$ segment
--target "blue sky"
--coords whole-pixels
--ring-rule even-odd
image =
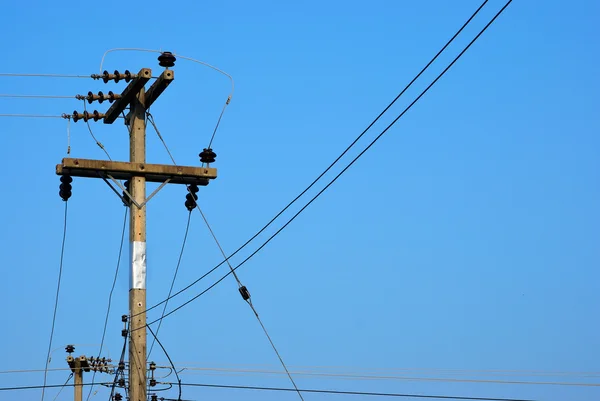
[[[598,38],[599,3],[590,0],[530,2],[516,0],[463,58],[367,154],[271,243],[238,271],[271,335],[292,371],[332,367],[329,371],[372,371],[416,377],[598,383],[600,341],[595,310],[600,301],[599,283],[600,199]],[[416,2],[382,1],[366,2],[153,2],[77,6],[65,1],[4,4],[0,19],[5,59],[0,72],[82,74],[97,73],[105,50],[130,47],[168,50],[215,65],[233,76],[236,89],[214,142],[219,178],[199,192],[202,208],[226,252],[232,252],[313,180],[381,111],[477,8],[480,1],[426,1]],[[60,119],[2,118],[2,159],[5,166],[5,195],[0,201],[3,325],[0,335],[0,371],[44,368],[58,271],[63,214],[54,167],[67,152],[67,123]],[[116,264],[124,210],[120,201],[101,180],[75,179],[70,202],[63,277],[50,368],[65,368],[63,345],[78,344],[76,354],[96,355],[100,341],[108,297]],[[177,366],[281,368],[264,335],[231,278],[165,320],[159,336]],[[176,80],[151,109],[157,124],[179,164],[199,165],[197,154],[205,147],[230,88],[229,80],[212,70],[180,59],[175,66]],[[598,387],[389,380],[347,380],[297,375],[299,387],[370,391],[583,401],[600,397]],[[148,205],[148,304],[165,298],[178,257],[188,214],[183,187],[169,185]],[[342,167],[416,97],[505,3],[491,0],[471,26],[342,161]],[[125,83],[107,85],[87,79],[0,77],[0,94],[66,95],[124,89]],[[222,260],[198,213],[193,214],[187,245],[175,287],[180,289]],[[125,251],[112,304],[104,352],[117,360],[122,344],[120,315],[127,313],[128,269]],[[0,112],[55,115],[84,109],[75,99],[0,99]],[[282,375],[200,375],[189,372],[181,375],[184,382],[251,385],[290,386]],[[298,395],[185,388],[183,399],[293,400]],[[90,125],[115,160],[128,159],[127,130],[119,123]],[[154,53],[110,52],[104,68],[136,71],[145,66],[160,72]],[[72,157],[104,159],[82,122],[70,125]],[[0,374],[0,387],[42,384],[43,373]],[[147,162],[169,163],[169,158],[149,126]],[[228,270],[223,267],[169,305],[173,307],[207,287]],[[40,391],[0,392],[0,400],[39,399]],[[52,371],[48,383],[63,384],[68,372]],[[234,258],[235,265],[259,245],[258,241]],[[168,362],[157,347],[150,358],[163,365]],[[306,401],[347,397],[307,394]],[[65,389],[57,400],[71,400],[72,389]],[[90,399],[107,398],[106,388]],[[547,376],[554,371],[584,373]],[[174,389],[158,396],[177,397]],[[332,179],[341,166],[324,177]]]

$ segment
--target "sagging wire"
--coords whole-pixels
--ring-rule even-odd
[[[98,140],[94,134],[93,134],[89,121],[85,121],[86,124],[90,134],[97,145],[101,149],[102,149],[110,161],[112,161],[112,159],[102,143],[98,141]],[[87,112],[86,103],[84,99],[83,102],[84,112]]]
[[[104,325],[99,351],[100,356],[102,352],[110,313],[112,297],[116,284],[118,276],[122,254],[124,241],[125,236],[127,219],[129,208],[125,208],[125,211],[123,221],[122,230],[116,266],[112,285],[109,293],[107,311],[105,317]],[[96,370],[94,370],[92,377],[91,385],[87,396],[86,401],[90,399],[94,386],[95,382]]]
[[[171,284],[169,291],[168,296],[170,296],[173,290],[182,259],[186,244],[189,231],[190,224],[192,212],[191,214],[191,210],[188,214],[187,222],[184,236],[176,267]],[[148,359],[152,352],[156,339],[161,327],[162,321],[162,317],[166,313],[167,303],[165,303],[163,309],[161,317],[158,322],[158,326],[156,330],[156,335],[153,339],[148,354]]]
[[[275,345],[251,300],[251,296],[246,286],[243,285],[237,274],[231,264],[228,258],[210,225],[205,215],[196,201],[196,208],[200,213],[209,231],[227,264],[238,285],[238,289],[245,302],[249,305],[274,351],[292,384],[301,400],[304,401],[303,397],[296,384],[292,376]]]
[[[231,86],[231,90],[221,111],[207,147],[211,147],[225,111],[232,99],[234,93],[235,87],[234,81],[231,75],[220,69],[208,63],[189,57],[174,53],[172,54],[181,59],[202,65],[211,69],[225,76],[230,80]],[[114,48],[108,50],[103,54],[100,65],[100,72],[102,72],[105,59],[108,53],[119,51],[131,51],[144,52],[157,53],[162,54],[162,50],[147,49],[139,48]]]
[[[54,307],[51,329],[46,360],[44,374],[44,379],[43,383],[44,387],[42,388],[41,399],[43,401],[45,394],[45,387],[47,383],[47,375],[50,359],[53,338],[57,313],[59,298],[62,274],[63,270],[64,255],[67,231],[68,203],[69,202],[65,201],[64,213],[63,232],[61,248],[59,268],[59,272],[58,276]]]
[[[436,78],[421,92],[419,96],[415,99],[364,149],[353,160],[290,219],[272,235],[256,250],[248,257],[234,268],[234,270],[240,267],[263,248],[301,213],[342,175],[367,151],[401,118],[410,110],[418,100],[428,92],[431,88],[464,54],[491,25],[502,13],[511,2],[512,0],[507,2],[504,6],[486,25]],[[434,61],[449,45],[470,22],[487,2],[487,0],[485,0],[474,13],[434,57],[421,71],[400,93],[372,123],[346,149],[341,155],[304,190],[264,226],[226,259],[222,261],[210,270],[194,281],[182,289],[175,293],[172,297],[177,296],[190,288],[202,280],[244,248],[268,227],[286,210],[301,197],[325,175],[341,158],[375,123],[392,105],[395,101],[405,93],[408,88]],[[193,297],[165,315],[166,317],[185,306],[204,294],[226,278],[232,272],[228,272],[205,290]],[[157,307],[166,301],[164,300],[146,309],[146,312]]]
[[[54,398],[53,401],[56,401],[58,397],[62,391],[66,386],[70,380],[73,376],[73,372],[71,372],[64,384],[60,389],[59,391]]]
[[[163,351],[169,362],[170,363],[174,373],[175,373],[178,383],[178,389],[179,393],[178,396],[178,400],[181,401],[182,390],[181,381],[181,380],[175,367],[170,357],[165,348],[160,341],[157,336],[148,324],[146,326],[152,335]]]

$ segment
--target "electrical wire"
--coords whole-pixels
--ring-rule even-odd
[[[73,376],[73,372],[71,372],[64,384],[60,389],[59,391],[54,398],[53,401],[56,401],[58,397],[62,391],[68,383]]]
[[[211,147],[215,137],[223,115],[227,107],[230,103],[234,93],[235,88],[234,81],[231,75],[216,67],[212,65],[205,62],[188,57],[183,56],[178,54],[174,54],[179,58],[200,64],[212,69],[226,76],[230,80],[231,86],[231,90],[223,107],[212,134],[208,146],[209,149]]]
[[[187,222],[184,236],[176,267],[172,280],[171,285],[169,291],[168,298],[171,294],[177,277],[178,272],[182,259],[185,248],[190,226],[191,217],[192,213],[191,214],[191,210],[188,214]],[[148,359],[152,352],[158,334],[161,327],[162,321],[162,317],[166,312],[168,302],[165,302],[161,317],[158,322],[158,326],[156,330],[156,335],[153,340],[150,347],[148,354]]]
[[[113,401],[114,399],[114,394],[118,380],[119,375],[122,374],[124,377],[124,372],[119,368],[120,366],[124,366],[125,362],[125,357],[127,342],[127,335],[124,335],[124,341],[120,357],[118,366],[119,366],[116,370],[114,379],[111,385],[111,391],[109,399],[109,401]],[[129,323],[127,323],[127,329],[125,330],[129,331]]]
[[[198,203],[196,203],[196,208],[200,213],[209,231],[221,253],[227,262],[228,267],[230,268],[230,273],[234,276],[241,294],[247,294],[247,297],[241,295],[252,310],[263,331],[286,373],[301,400],[305,401],[297,386],[285,363],[268,332],[251,300],[250,294],[246,288],[241,282],[238,276],[229,261],[222,247]],[[164,309],[163,314],[164,316]]]
[[[475,401],[535,401],[532,400],[509,398],[479,397],[440,395],[434,395],[395,393],[369,392],[350,391],[338,390],[310,389],[301,389],[300,391],[308,393],[334,394],[341,395],[354,395],[371,396],[388,397],[411,398],[436,399],[464,400]],[[292,388],[271,387],[253,386],[221,385],[210,384],[188,383],[181,383],[182,386],[202,387],[213,388],[233,389],[254,390],[268,391],[291,392],[296,391]]]
[[[27,73],[0,73],[0,76],[9,77],[39,77],[62,78],[91,78],[91,76],[89,75],[79,75],[57,74],[41,74],[31,73],[33,74]]]
[[[109,160],[112,161],[112,159],[102,143],[98,141],[98,140],[94,134],[93,134],[89,121],[85,121],[86,124],[89,132],[93,139],[96,143],[99,148],[104,152]],[[87,112],[87,108],[85,100],[83,100],[84,112]]]
[[[108,322],[111,306],[112,296],[114,291],[118,276],[122,254],[123,247],[125,235],[127,218],[128,212],[128,208],[125,208],[123,223],[119,248],[115,272],[110,292],[109,291],[108,303],[103,329],[101,341],[99,349],[99,358],[102,353],[103,349]],[[92,386],[91,386],[87,396],[86,401],[90,399],[93,389],[95,381],[96,371],[95,369],[92,376]]]
[[[437,59],[456,38],[473,19],[485,5],[488,0],[485,0],[470,17],[425,66],[420,71],[388,105],[362,132],[331,164],[300,193],[282,209],[266,224],[228,257],[208,272],[187,286],[175,293],[172,297],[174,297],[189,289],[215,270],[243,249],[268,228],[277,219],[307,192],[332,168],[336,165],[341,158],[357,143],[374,124],[378,121],[413,84]],[[150,307],[146,311],[152,310],[166,301],[165,300]]]
[[[175,374],[178,381],[178,388],[179,392],[178,396],[178,400],[181,400],[182,391],[182,387],[181,380],[175,367],[170,357],[165,348],[160,341],[157,336],[151,328],[151,327],[147,325],[147,327],[150,332],[163,351],[169,362]]]
[[[170,158],[174,165],[177,165],[174,158],[165,141],[158,128],[155,123],[154,118],[150,112],[147,112],[146,115],[148,121],[150,122],[154,129],[158,137],[162,143],[166,150]]]
[[[0,98],[28,98],[49,99],[73,99],[77,97],[75,96],[70,96],[48,95],[29,95],[9,94],[0,94]]]
[[[437,82],[462,56],[502,13],[513,0],[509,0],[495,15],[474,38],[453,60],[399,115],[347,165],[324,187],[307,203],[281,227],[253,252],[233,269],[234,271],[243,265],[261,250],[293,221],[309,206],[319,197],[335,182],[361,157],[401,118],[430,90]],[[230,271],[224,275],[211,285],[201,292],[166,314],[163,318],[167,317],[200,297],[213,288],[233,272]],[[174,297],[186,290],[215,270],[227,260],[232,257],[235,253],[192,283],[172,296]],[[149,323],[153,325],[156,321]]]
[[[69,118],[72,116],[67,114],[59,115],[49,115],[27,114],[12,114],[2,113],[4,114],[0,114],[0,117],[7,117],[28,118],[62,118],[64,119]]]
[[[337,378],[341,379],[356,380],[379,380],[383,381],[387,380],[410,381],[439,382],[462,383],[474,383],[524,385],[542,385],[561,386],[584,387],[600,387],[600,383],[581,383],[561,382],[509,380],[475,379],[465,379],[442,377],[414,377],[387,375],[357,374],[345,373],[333,373],[309,371],[292,371],[291,373],[298,376],[306,376],[333,379]],[[238,376],[242,374],[256,375],[257,374],[281,374],[281,372],[273,370],[255,369],[238,369],[216,368],[183,368],[186,370],[195,370],[205,372],[214,372],[221,373],[225,375],[229,373]]]
[[[220,69],[208,63],[199,60],[173,53],[177,58],[193,62],[205,66],[214,70],[225,76],[230,80],[231,86],[231,90],[227,98],[219,116],[207,148],[211,147],[225,111],[232,99],[234,93],[235,87],[234,81],[231,75]],[[114,48],[108,50],[103,54],[100,65],[100,71],[102,73],[104,61],[108,53],[119,51],[131,51],[144,52],[157,53],[162,54],[161,50],[146,49],[140,48]]]
[[[60,257],[59,269],[56,292],[55,299],[52,322],[47,354],[44,373],[44,386],[46,386],[47,380],[47,376],[48,368],[50,361],[50,357],[57,313],[59,298],[63,267],[65,246],[66,240],[68,216],[68,201],[65,201],[64,214],[63,231],[61,248]],[[45,387],[42,388],[41,399],[43,401],[44,399],[45,391]]]

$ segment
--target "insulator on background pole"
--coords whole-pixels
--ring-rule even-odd
[[[68,200],[72,195],[72,188],[71,184],[73,180],[71,177],[72,176],[64,175],[60,177],[60,179],[61,183],[59,189],[59,195],[62,199],[64,201],[68,201]]]
[[[73,352],[74,352],[75,348],[74,345],[73,345],[70,344],[65,347],[66,352],[70,354]]]

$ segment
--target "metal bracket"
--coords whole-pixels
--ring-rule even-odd
[[[106,174],[106,176],[99,175],[115,193],[124,203],[127,203],[125,198],[120,194],[106,178],[107,177],[115,184],[119,187],[130,201],[139,209],[143,208],[162,188],[170,182],[170,178],[165,181],[148,196],[141,204],[134,200],[130,193],[121,182],[117,180],[109,174]]]

